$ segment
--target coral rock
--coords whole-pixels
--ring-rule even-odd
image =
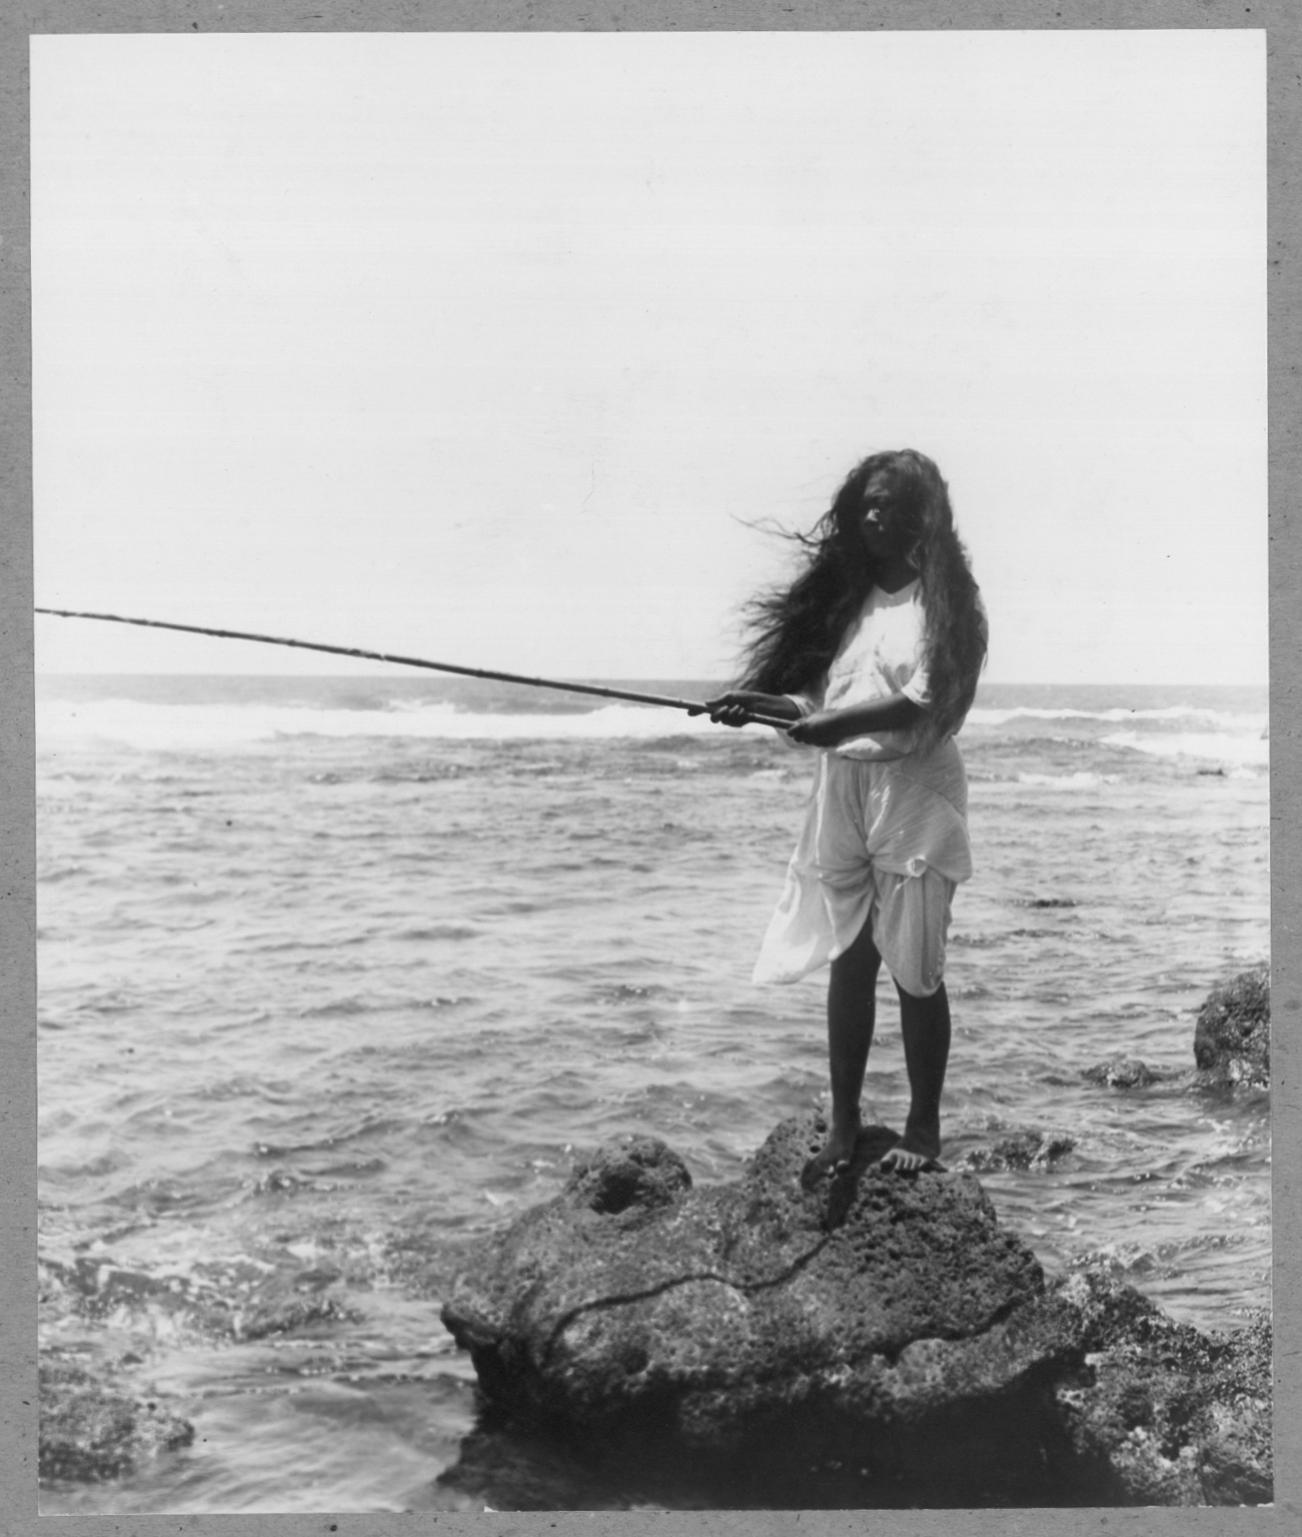
[[[1136,1292],[1091,1279],[1049,1289],[1031,1249],[1002,1226],[972,1174],[894,1175],[875,1166],[892,1134],[872,1127],[859,1140],[852,1193],[835,1226],[827,1221],[828,1188],[803,1190],[800,1169],[822,1140],[823,1125],[811,1117],[781,1123],[732,1185],[693,1187],[681,1159],[662,1143],[646,1138],[607,1149],[581,1164],[558,1197],[519,1216],[470,1254],[443,1308],[443,1322],[472,1357],[487,1410],[460,1481],[486,1477],[494,1423],[556,1437],[591,1466],[638,1466],[647,1479],[717,1477],[707,1501],[777,1505],[825,1503],[818,1478],[837,1484],[826,1503],[868,1505],[1231,1503],[1269,1498],[1269,1357],[1173,1323]]]
[[[1195,1029],[1194,1052],[1197,1068],[1212,1082],[1269,1087],[1270,1077],[1270,980],[1268,967],[1264,964],[1240,974],[1212,991],[1199,1013]]]
[[[149,1401],[143,1401],[102,1383],[78,1365],[57,1359],[42,1362],[39,1369],[40,1413],[38,1466],[41,1479],[96,1480],[119,1476],[161,1450],[171,1450],[191,1444],[194,1434],[192,1425]]]

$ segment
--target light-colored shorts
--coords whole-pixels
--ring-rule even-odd
[[[932,775],[949,794],[943,794],[922,776],[928,764],[860,762],[824,755],[779,901],[763,940],[753,976],[756,982],[792,982],[847,952],[868,922],[878,951],[898,986],[918,997],[935,993],[943,978],[952,900],[958,883],[970,874],[971,864],[963,806],[961,761],[954,750],[940,765],[954,782]]]
[[[889,871],[873,870],[874,893],[868,915],[873,941],[893,979],[906,993],[918,996],[934,995],[943,980],[949,924],[956,883],[930,868],[917,875],[900,875]]]

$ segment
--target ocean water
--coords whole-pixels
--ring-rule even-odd
[[[114,1481],[45,1487],[45,1513],[483,1509],[444,1482],[475,1422],[474,1372],[438,1322],[439,1302],[467,1242],[559,1189],[577,1152],[629,1132],[663,1137],[685,1157],[698,1183],[730,1179],[777,1121],[820,1101],[825,1091],[822,976],[788,987],[752,987],[749,971],[803,813],[811,762],[763,727],[732,731],[666,710],[399,672],[331,678],[151,677],[44,678],[37,689],[41,1346],[190,1419],[196,1441]],[[955,1032],[945,1106],[946,1163],[963,1168],[1002,1138],[1028,1130],[1071,1142],[1053,1161],[979,1176],[1004,1220],[1030,1243],[1051,1275],[1099,1262],[1199,1328],[1229,1329],[1270,1300],[1269,1096],[1199,1088],[1192,1077],[1193,1016],[1212,985],[1268,956],[1268,745],[1265,690],[984,686],[963,734],[976,874],[957,897],[947,970]],[[865,1108],[899,1126],[908,1100],[893,991],[884,977]],[[1141,1058],[1159,1077],[1143,1090],[1096,1087],[1085,1071],[1116,1055]],[[710,685],[673,680],[636,687],[703,698]]]

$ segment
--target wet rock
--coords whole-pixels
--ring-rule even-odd
[[[253,1341],[276,1335],[292,1334],[343,1321],[356,1321],[360,1316],[356,1310],[349,1307],[339,1297],[323,1294],[312,1287],[282,1286],[271,1287],[249,1308],[237,1311],[232,1320],[232,1334],[238,1340]]]
[[[802,1190],[799,1172],[824,1131],[812,1116],[779,1125],[733,1185],[693,1188],[678,1155],[651,1138],[610,1148],[580,1166],[559,1197],[520,1216],[471,1252],[443,1307],[443,1321],[473,1361],[484,1400],[497,1422],[560,1438],[589,1465],[636,1471],[644,1487],[714,1480],[716,1504],[827,1506],[1191,1503],[1256,1496],[1269,1465],[1257,1459],[1259,1379],[1245,1368],[1243,1392],[1203,1391],[1194,1378],[1221,1349],[1170,1323],[1136,1293],[1048,1287],[1031,1249],[1001,1226],[977,1179],[966,1173],[901,1176],[874,1167],[893,1134],[871,1127],[861,1138],[850,1195],[835,1227],[827,1222],[828,1190]],[[1132,1433],[1151,1422],[1156,1452],[1140,1454]],[[1184,1351],[1153,1352],[1174,1338]]]
[[[635,1158],[652,1202],[633,1201],[612,1212],[593,1205],[591,1165],[581,1168],[559,1198],[518,1218],[486,1245],[455,1283],[442,1317],[459,1344],[470,1351],[484,1393],[515,1414],[621,1453],[632,1446],[736,1464],[755,1451],[794,1469],[830,1459],[872,1463],[879,1481],[940,1479],[966,1489],[1031,1479],[1042,1462],[1037,1427],[1064,1342],[1032,1251],[998,1225],[991,1203],[971,1176],[930,1174],[909,1178],[865,1168],[842,1226],[825,1231],[825,1194],[801,1190],[799,1171],[822,1137],[811,1117],[777,1127],[736,1185],[693,1189],[682,1181],[677,1157],[661,1143],[642,1143]],[[863,1138],[861,1166],[893,1140],[880,1130]],[[946,1455],[938,1465],[935,1437],[943,1433]],[[625,1151],[615,1148],[601,1163],[619,1164]]]
[[[636,1138],[612,1148],[604,1148],[577,1163],[567,1187],[575,1200],[587,1204],[595,1213],[612,1215],[631,1210],[649,1214],[675,1200],[692,1186],[690,1173],[681,1158],[663,1143],[651,1138]]]
[[[1084,1071],[1082,1076],[1089,1082],[1102,1087],[1128,1089],[1148,1087],[1158,1080],[1159,1075],[1142,1061],[1122,1056],[1115,1056]]]
[[[1268,965],[1263,964],[1241,973],[1213,990],[1199,1012],[1195,1028],[1194,1053],[1196,1064],[1205,1081],[1214,1084],[1242,1084],[1258,1087],[1270,1087],[1270,981]]]
[[[1075,1148],[1075,1139],[1064,1134],[1049,1135],[1032,1129],[1000,1138],[989,1146],[970,1150],[961,1161],[961,1167],[976,1172],[1040,1169],[1048,1168]]]
[[[57,1296],[67,1300],[87,1317],[102,1318],[118,1310],[143,1306],[146,1302],[168,1304],[176,1294],[166,1283],[140,1272],[125,1269],[109,1258],[83,1255],[68,1263],[42,1258],[38,1263],[38,1297],[43,1303]]]
[[[288,1276],[268,1272],[267,1267],[248,1262],[196,1265],[191,1275],[153,1274],[124,1268],[111,1258],[80,1256],[71,1264],[45,1258],[38,1264],[39,1298],[44,1305],[57,1301],[88,1318],[133,1320],[161,1316],[208,1337],[254,1340],[357,1319],[360,1315],[343,1298],[343,1272],[329,1264],[299,1270]]]
[[[1249,1328],[1234,1334],[1208,1335],[1170,1319],[1140,1293],[1093,1270],[1067,1279],[1058,1295],[1080,1314],[1087,1353],[1085,1371],[1063,1381],[1056,1395],[1080,1467],[1094,1464],[1104,1486],[1112,1490],[1115,1504],[1224,1505],[1269,1503],[1273,1496],[1271,1429],[1271,1328],[1268,1316],[1260,1314]]]
[[[40,1402],[38,1468],[41,1479],[93,1481],[123,1475],[159,1452],[188,1446],[194,1439],[193,1425],[150,1400],[143,1400],[99,1380],[77,1364],[55,1358],[41,1362],[39,1369]]]

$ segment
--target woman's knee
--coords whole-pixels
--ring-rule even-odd
[[[933,980],[920,975],[912,975],[902,979],[893,973],[892,976],[902,1008],[912,1005],[924,1008],[934,1000],[937,1004],[945,1002],[945,986],[943,977],[937,977]]]
[[[873,937],[871,919],[864,921],[859,933],[849,947],[833,960],[831,969],[841,977],[853,977],[856,981],[875,983],[882,962],[882,958]]]

